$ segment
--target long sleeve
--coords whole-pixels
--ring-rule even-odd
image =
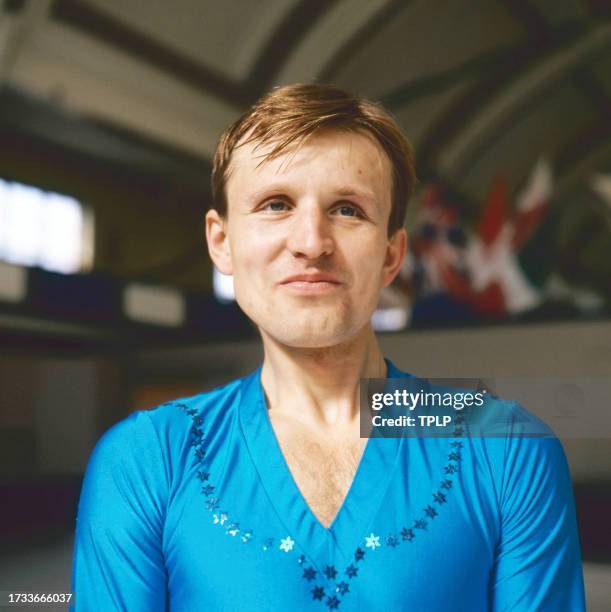
[[[578,612],[585,609],[583,577],[572,489],[567,461],[559,440],[554,437],[538,438],[517,436],[507,439],[501,494],[501,512],[500,539],[497,546],[496,561],[491,581],[491,609],[495,611],[529,611]]]
[[[162,538],[168,487],[168,479],[156,432],[148,414],[137,412],[115,425],[98,442],[90,458],[83,482],[78,510],[72,574],[72,588],[75,595],[74,611],[80,612],[104,610],[109,612],[119,610],[152,612],[166,609],[167,581],[162,548]]]

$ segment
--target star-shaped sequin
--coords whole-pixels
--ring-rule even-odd
[[[397,547],[399,545],[399,541],[396,535],[392,534],[390,534],[386,536],[385,541],[386,545],[393,548]]]
[[[193,420],[196,425],[199,426],[203,423],[203,418],[199,415],[197,415],[193,417]]]
[[[274,543],[274,538],[266,538],[262,546],[263,550],[267,550],[273,547]]]
[[[214,497],[209,497],[206,501],[205,506],[207,510],[212,511],[216,510],[219,506],[219,502],[218,498]]]
[[[196,449],[194,454],[197,460],[200,462],[203,460],[206,454],[206,451],[200,447]]]
[[[294,540],[292,540],[290,536],[286,536],[288,537],[281,539],[281,543],[279,547],[282,550],[287,553],[293,549],[294,545]]]
[[[335,579],[337,575],[337,571],[333,565],[327,565],[324,570],[324,573],[327,578],[327,579],[331,580]]]
[[[337,609],[339,605],[340,601],[334,594],[333,596],[329,596],[326,601],[326,605],[331,609]]]
[[[302,577],[308,581],[314,580],[316,576],[317,572],[313,567],[306,567],[304,569]]]
[[[210,475],[209,472],[203,471],[199,470],[201,471],[198,471],[197,476],[198,479],[203,482],[208,480]]]
[[[239,523],[229,523],[226,528],[226,533],[232,536],[236,536],[239,532]]]
[[[454,448],[459,448],[459,449],[463,447],[463,443],[459,441],[454,441],[452,442],[451,442],[450,446]]]
[[[365,554],[365,551],[364,551],[359,547],[358,546],[354,554],[355,561],[360,561],[364,558]]]
[[[191,431],[192,435],[197,439],[201,439],[203,437],[203,433],[202,429],[196,426],[194,426]]]
[[[441,505],[442,504],[446,502],[446,495],[440,492],[437,492],[433,494],[434,503],[435,502]]]
[[[453,464],[449,464],[444,467],[444,473],[447,474],[452,474],[458,471],[458,468]]]
[[[252,536],[252,531],[248,530],[247,531],[243,531],[241,535],[241,540],[243,543],[247,543],[251,540]]]
[[[425,514],[430,518],[433,519],[436,515],[437,517],[438,513],[436,509],[432,506],[431,505],[427,505],[427,506],[424,510]]]
[[[337,592],[341,595],[345,595],[349,590],[349,585],[346,581],[342,581],[336,584],[336,592]]]
[[[452,480],[448,479],[445,479],[441,482],[440,487],[447,490],[451,488],[452,486]]]
[[[215,489],[216,488],[212,485],[208,484],[202,487],[202,493],[207,496],[210,496],[213,492]]]
[[[357,576],[358,572],[358,568],[356,567],[352,564],[351,564],[346,568],[345,573],[349,578],[353,578]]]
[[[456,451],[453,451],[449,453],[448,458],[449,460],[454,461],[459,461],[461,458],[460,452]]]
[[[423,519],[416,519],[414,523],[414,527],[415,529],[419,529],[426,530],[427,528],[427,521]]]
[[[401,536],[404,541],[410,541],[410,542],[414,539],[415,535],[412,529],[407,529],[409,528],[404,527],[401,532]]]
[[[222,513],[217,513],[213,514],[213,523],[223,525],[228,519],[228,514],[224,512],[220,512]]]
[[[325,592],[323,587],[321,586],[315,586],[312,590],[311,592],[314,600],[321,600],[324,598]]]
[[[298,564],[302,565],[306,560],[306,559],[305,555],[301,554],[297,560]]]
[[[376,548],[381,546],[379,540],[379,536],[374,535],[376,534],[371,533],[370,535],[365,537],[366,543],[365,547],[375,550]]]

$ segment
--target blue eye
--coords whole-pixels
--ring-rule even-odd
[[[264,209],[268,209],[269,210],[278,212],[284,210],[284,208],[276,208],[279,207],[285,207],[286,205],[284,202],[280,201],[271,201],[266,204],[265,203]]]
[[[352,216],[356,217],[359,214],[357,210],[354,206],[343,205],[336,210],[338,210],[342,212],[342,216]],[[346,211],[348,211],[347,213],[346,215]]]

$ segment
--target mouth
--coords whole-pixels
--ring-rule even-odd
[[[330,293],[337,290],[342,284],[335,277],[330,274],[301,274],[284,279],[279,285],[294,293],[299,293],[309,295],[320,295],[326,293]]]
[[[313,294],[317,295],[334,291],[340,287],[340,283],[332,283],[328,281],[293,281],[286,283],[282,283],[282,286],[294,292],[299,293]]]

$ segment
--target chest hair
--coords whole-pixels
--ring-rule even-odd
[[[295,482],[313,514],[326,528],[330,525],[344,501],[355,475],[366,440],[353,435],[337,436],[330,440],[311,434],[279,427],[275,433],[287,464]]]

